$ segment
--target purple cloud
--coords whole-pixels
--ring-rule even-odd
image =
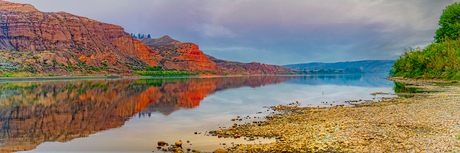
[[[128,33],[148,33],[155,37],[167,35],[184,42],[193,42],[199,45],[201,50],[218,58],[247,62],[253,61],[274,64],[285,64],[309,62],[329,62],[374,59],[396,59],[408,47],[426,46],[432,41],[442,9],[456,1],[450,0],[408,0],[404,1],[394,0],[318,0],[304,1],[290,0],[286,1],[264,0],[238,1],[223,0],[219,1],[175,1],[161,0],[157,1],[145,0],[128,1],[120,0],[91,0],[70,1],[48,0],[13,0],[13,2],[30,3],[40,10],[50,12],[64,11],[98,20],[123,26]]]

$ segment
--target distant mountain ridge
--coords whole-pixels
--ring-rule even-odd
[[[145,44],[176,44],[181,43],[180,41],[173,39],[169,36],[167,35],[164,36],[157,39],[151,38],[144,38],[140,39],[141,42]]]
[[[364,60],[360,61],[349,61],[345,62],[327,63],[316,62],[310,63],[293,64],[287,65],[283,65],[283,67],[298,70],[313,70],[328,69],[343,70],[347,68],[358,68],[365,73],[387,73],[391,70],[395,60]]]
[[[215,57],[205,54],[206,58],[216,63],[219,68],[226,72],[230,74],[275,74],[279,73],[283,74],[286,73],[290,73],[294,72],[291,69],[282,67],[283,66],[275,65],[270,65],[262,63],[254,62],[249,63],[245,63],[233,61],[229,61],[215,58]]]

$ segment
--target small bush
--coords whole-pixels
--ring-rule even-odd
[[[143,76],[182,76],[191,75],[191,73],[187,71],[133,71],[137,74]]]
[[[155,66],[153,67],[148,67],[147,66],[146,71],[163,71],[163,68],[160,66]]]

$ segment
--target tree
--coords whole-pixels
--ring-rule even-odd
[[[148,33],[147,38],[151,38],[151,35],[149,34]]]
[[[131,32],[131,36],[137,39],[138,39],[136,35],[132,33]]]
[[[442,15],[441,14],[439,23],[440,28],[436,30],[435,41],[439,43],[442,39],[449,38],[455,40],[459,38],[460,34],[460,5],[456,1],[454,4],[447,6],[445,10],[444,8]]]

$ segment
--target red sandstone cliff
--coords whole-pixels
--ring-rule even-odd
[[[0,1],[0,67],[0,76],[13,72],[28,72],[34,74],[68,75],[73,74],[95,74],[132,73],[132,70],[144,70],[146,66],[160,66],[167,70],[173,70],[190,71],[217,74],[270,74],[291,72],[291,70],[272,65],[256,63],[240,63],[216,59],[203,53],[195,43],[182,43],[167,36],[156,39],[145,38],[140,41],[125,32],[123,28],[119,26],[101,22],[63,12],[40,12],[31,5]]]
[[[122,69],[130,69],[133,67],[139,67],[143,65],[152,66],[158,66],[159,62],[162,58],[158,53],[152,50],[138,40],[126,33],[122,27],[97,21],[63,12],[52,13],[39,11],[29,4],[23,4],[0,1],[0,50],[14,50],[22,52],[45,51],[64,51],[68,52],[78,60],[85,63],[90,66],[97,67],[110,67]]]
[[[221,71],[214,62],[208,59],[203,52],[199,49],[198,45],[191,43],[179,43],[175,42],[171,44],[147,44],[151,49],[159,53],[164,58],[159,62],[165,67],[163,68],[173,70],[194,71],[202,71],[215,72],[217,73]]]

